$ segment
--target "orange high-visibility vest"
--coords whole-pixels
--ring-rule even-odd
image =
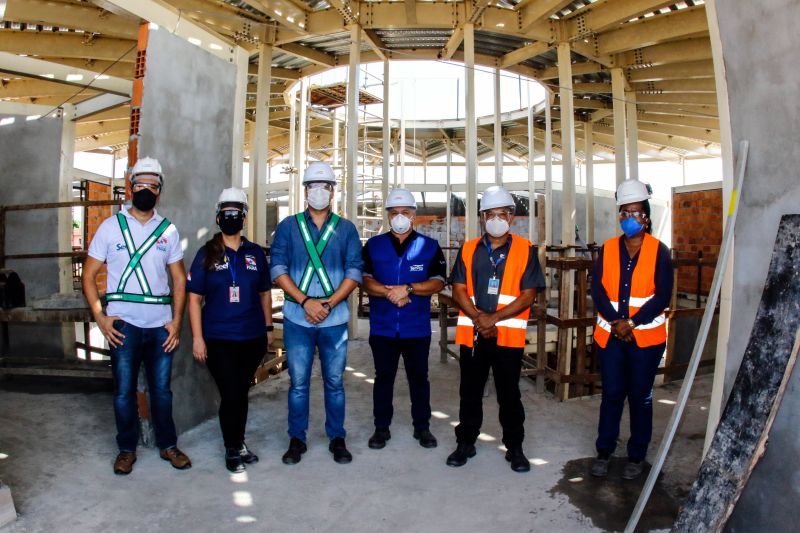
[[[527,265],[531,243],[526,239],[512,234],[512,241],[505,265],[498,297],[497,311],[504,308],[518,297],[521,293],[520,284]],[[498,331],[497,342],[499,346],[518,348],[524,348],[526,341],[526,333],[527,323],[530,313],[529,307],[514,317],[500,321],[496,325]],[[472,268],[473,257],[477,246],[483,241],[480,237],[467,242],[463,246],[461,255],[466,271],[467,294],[474,303],[475,289],[473,285]],[[456,330],[456,344],[472,347],[475,338],[473,321],[460,310]],[[488,290],[485,286],[478,290]]]
[[[646,232],[643,243],[639,252],[639,258],[633,272],[629,304],[629,316],[633,317],[645,303],[655,295],[655,269],[660,241]],[[621,236],[610,239],[604,242],[602,284],[615,311],[619,309],[619,287],[621,274],[620,245]],[[632,332],[638,347],[647,347],[665,343],[667,337],[665,312],[663,312],[647,324],[638,325]],[[611,334],[611,326],[599,312],[593,338],[600,347],[606,347]]]

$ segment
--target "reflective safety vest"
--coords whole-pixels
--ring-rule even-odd
[[[641,307],[655,295],[655,272],[658,250],[660,244],[659,240],[645,232],[643,243],[639,252],[639,258],[633,271],[629,304],[629,316],[634,317]],[[603,247],[603,269],[602,284],[614,309],[619,310],[619,289],[621,274],[620,245],[621,236],[606,240]],[[647,347],[665,343],[667,338],[665,313],[663,312],[649,323],[638,325],[632,332],[638,347]],[[599,312],[593,340],[600,346],[605,348],[611,335],[611,326]]]
[[[116,216],[130,259],[122,274],[116,291],[106,294],[106,301],[120,301],[150,304],[169,304],[172,300],[171,295],[152,295],[150,287],[141,264],[141,259],[158,240],[171,224],[165,217],[153,232],[140,246],[136,249],[125,215],[119,212]],[[130,277],[134,272],[142,290],[142,294],[125,292],[125,288]]]
[[[334,213],[322,228],[319,241],[315,245],[311,236],[311,232],[305,219],[305,213],[296,213],[295,218],[309,258],[300,280],[297,286],[303,294],[307,294],[314,275],[316,273],[326,297],[330,297],[334,293],[334,289],[322,261],[321,257],[340,220],[339,216]],[[292,297],[287,294],[284,299],[297,303]]]
[[[517,298],[521,293],[520,284],[527,265],[531,243],[526,239],[512,234],[512,241],[506,261],[499,292],[497,310],[504,308]],[[527,324],[530,313],[529,307],[514,317],[500,321],[496,325],[498,331],[497,342],[499,346],[518,348],[524,348],[526,341],[526,334]],[[483,239],[479,237],[463,244],[461,255],[466,271],[467,294],[474,303],[475,289],[473,285],[472,267],[474,252]],[[456,330],[456,344],[473,347],[475,338],[473,321],[460,310]],[[478,290],[488,290],[485,286]]]

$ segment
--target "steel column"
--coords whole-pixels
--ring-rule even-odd
[[[266,243],[266,196],[265,187],[267,182],[268,154],[269,105],[271,78],[271,68],[273,49],[271,44],[260,44],[259,49],[256,102],[256,120],[250,148],[249,182],[252,193],[250,197],[250,223],[248,229],[251,240],[262,246]]]
[[[616,175],[616,184],[619,185],[627,178],[626,165],[626,129],[625,106],[625,79],[623,69],[619,68],[611,68],[612,86],[614,129],[614,140]]]
[[[495,69],[494,76],[494,144],[495,166],[495,183],[500,186],[503,181],[503,153],[502,132],[501,109],[500,82],[501,82],[500,69]]]
[[[475,47],[474,24],[467,22],[464,26],[464,57],[466,82],[465,95],[465,101],[466,116],[465,121],[466,183],[465,241],[475,238],[480,234],[479,230],[477,196],[478,167],[477,154],[477,129],[475,105]]]

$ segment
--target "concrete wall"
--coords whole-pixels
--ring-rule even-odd
[[[800,86],[800,71],[789,61],[800,44],[800,36],[795,27],[800,17],[800,4],[795,0],[716,0],[716,10],[727,82],[733,147],[743,138],[750,142],[748,161],[735,233],[733,309],[728,346],[728,356],[725,380],[726,397],[732,385],[748,340],[761,296],[779,219],[783,214],[800,212],[800,194],[798,129],[800,110],[795,97]],[[754,472],[728,525],[729,531],[796,531],[796,509],[800,496],[800,441],[797,437],[797,429],[800,424],[800,372],[796,367],[772,429],[766,453]]]
[[[0,126],[0,205],[58,202],[59,189],[62,119],[51,117],[28,121],[25,116],[0,115],[0,119],[13,118],[15,122]],[[48,209],[29,212],[11,212],[7,214],[6,229],[6,254],[58,252],[58,209]],[[63,357],[64,353],[60,325],[12,324],[8,327],[11,343],[11,356]],[[59,291],[59,271],[57,259],[8,260],[5,266],[18,272],[26,288],[27,306],[35,299],[45,298]]]
[[[216,200],[222,189],[231,186],[231,170],[236,67],[161,29],[151,30],[148,43],[139,146],[139,156],[155,156],[163,166],[165,183],[158,211],[175,223],[181,236],[187,269],[200,246],[217,230],[214,220]],[[187,318],[184,323],[181,345],[174,358],[173,369],[174,417],[179,431],[186,430],[216,412],[218,398],[215,387],[206,368],[193,360],[191,353],[191,335]]]

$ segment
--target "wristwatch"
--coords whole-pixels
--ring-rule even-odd
[[[274,325],[270,324],[266,325],[266,331],[269,332],[273,332],[274,330]]]
[[[331,306],[328,302],[324,302],[324,303],[320,304],[329,311],[331,311]]]
[[[411,284],[407,284],[406,291],[408,295],[409,295],[413,294],[414,290],[413,286]]]
[[[636,325],[634,321],[630,318],[626,320],[631,329],[635,329],[636,327]]]

